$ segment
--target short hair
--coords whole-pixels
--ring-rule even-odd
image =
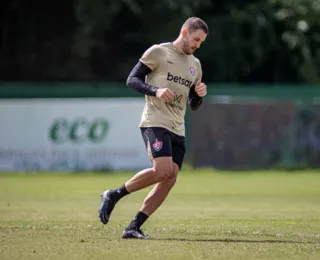
[[[207,34],[209,33],[209,30],[207,24],[201,19],[197,17],[191,17],[187,19],[183,25],[181,31],[186,28],[191,33],[196,30],[200,29]]]

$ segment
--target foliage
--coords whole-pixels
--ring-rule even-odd
[[[10,1],[6,0],[0,12],[0,78],[4,80],[65,80],[124,81],[129,72],[145,49],[155,43],[174,40],[178,35],[181,24],[190,16],[200,16],[209,24],[210,34],[207,41],[196,55],[201,59],[204,70],[204,79],[208,81],[257,83],[300,82],[314,84],[319,83],[320,59],[318,47],[320,39],[319,28],[320,0],[286,0],[244,1],[182,0],[176,1],[166,0],[162,1],[148,0],[99,0],[95,1],[79,0],[73,2],[57,1],[33,1],[27,4],[21,0]]]
[[[320,83],[320,52],[318,48],[320,41],[320,35],[319,31],[320,23],[318,18],[320,14],[320,0],[300,0],[296,1],[280,0],[269,0],[273,9],[272,12],[274,18],[280,25],[283,29],[281,32],[281,38],[287,45],[291,53],[294,64],[297,68],[300,78],[304,81],[310,83]]]

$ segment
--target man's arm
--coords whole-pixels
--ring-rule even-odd
[[[203,100],[202,97],[198,96],[198,95],[195,91],[195,85],[193,85],[190,89],[189,95],[188,98],[188,103],[191,109],[193,110],[197,110],[200,106],[201,105]]]
[[[127,86],[142,94],[148,95],[151,96],[156,96],[156,95],[158,88],[145,83],[145,78],[151,71],[151,69],[140,61],[139,61],[132,70],[129,75],[126,82]]]

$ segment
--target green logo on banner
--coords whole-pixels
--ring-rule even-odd
[[[67,142],[78,143],[90,142],[93,143],[98,143],[104,140],[107,135],[108,131],[108,126],[109,128],[108,121],[104,118],[98,118],[90,121],[85,118],[78,118],[74,120],[69,120],[65,118],[59,118],[54,120],[50,128],[49,133],[49,137],[52,142],[59,144]]]

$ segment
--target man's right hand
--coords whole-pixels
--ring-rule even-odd
[[[172,100],[175,95],[176,94],[169,89],[167,88],[160,88],[157,90],[156,97],[163,101],[168,101]]]

